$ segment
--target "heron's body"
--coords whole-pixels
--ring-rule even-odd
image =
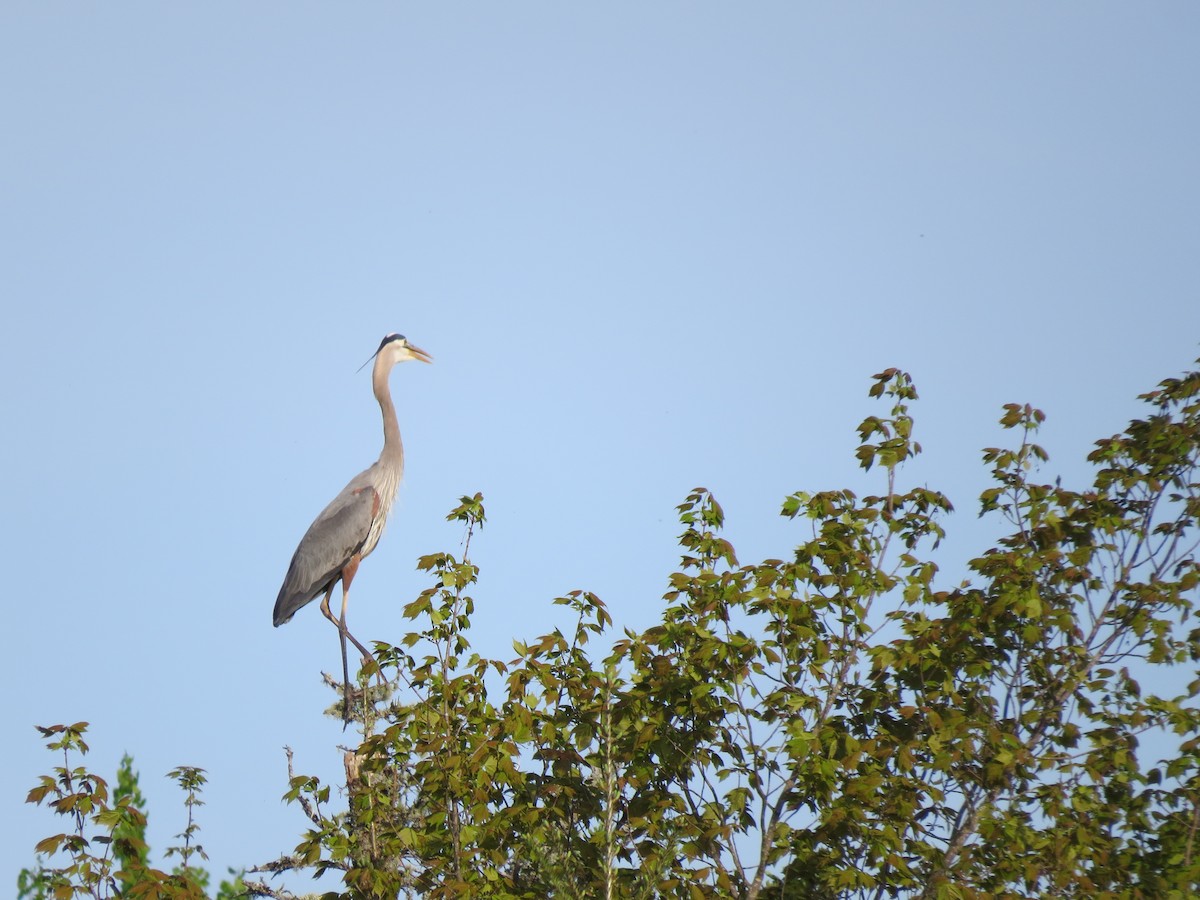
[[[378,460],[354,478],[314,520],[297,547],[278,595],[273,614],[273,624],[278,626],[289,621],[296,612],[322,594],[321,612],[339,628],[347,699],[344,714],[349,717],[349,691],[345,641],[349,637],[366,659],[372,659],[368,650],[348,632],[345,621],[349,587],[361,560],[371,553],[379,542],[403,474],[404,452],[388,380],[394,364],[411,359],[430,362],[429,354],[408,343],[402,335],[392,334],[384,338],[374,357],[372,386],[383,416],[384,446]],[[329,606],[330,596],[340,580],[343,591],[341,619],[335,618]]]
[[[275,627],[285,623],[301,608],[334,586],[342,577],[344,567],[353,560],[361,561],[375,549],[382,534],[402,476],[403,462],[401,450],[399,465],[388,466],[377,463],[355,477],[315,519],[295,551],[275,605],[273,620]]]

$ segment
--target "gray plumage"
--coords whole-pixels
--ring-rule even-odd
[[[371,553],[379,541],[403,474],[404,454],[396,415],[389,388],[389,374],[397,363],[412,359],[428,363],[432,359],[426,352],[410,344],[403,335],[392,334],[385,337],[373,357],[372,387],[383,416],[384,445],[378,460],[352,480],[314,520],[297,547],[278,595],[273,614],[273,623],[276,627],[289,621],[297,611],[322,594],[321,612],[339,628],[345,690],[344,720],[348,722],[350,709],[348,667],[345,642],[350,639],[368,661],[374,659],[368,650],[349,632],[345,622],[349,587],[361,560]],[[340,619],[334,616],[329,606],[330,597],[339,580],[342,584],[342,607]]]
[[[380,505],[382,499],[372,484],[375,465],[354,478],[314,520],[295,551],[275,605],[273,622],[276,627],[289,621],[298,610],[335,585],[342,576],[343,567],[354,556],[364,557],[374,548],[366,546],[372,523],[377,518],[371,512]]]

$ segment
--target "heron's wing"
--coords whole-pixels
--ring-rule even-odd
[[[277,626],[286,622],[302,607],[329,588],[338,578],[344,566],[366,541],[380,500],[371,486],[358,483],[356,478],[317,516],[302,539],[293,556],[274,609],[273,622]]]

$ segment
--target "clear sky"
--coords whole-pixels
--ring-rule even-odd
[[[951,494],[947,573],[986,545],[974,498],[986,485],[978,449],[998,442],[1000,404],[1027,401],[1046,409],[1047,474],[1078,485],[1087,447],[1140,412],[1134,396],[1189,365],[1200,343],[1199,7],[1190,3],[821,4],[789,3],[77,3],[12,0],[0,6],[1,538],[8,599],[3,639],[0,893],[59,823],[21,801],[53,763],[32,726],[90,720],[93,767],[111,776],[123,751],[134,755],[151,808],[151,844],[160,850],[184,824],[179,792],[163,776],[179,763],[206,767],[210,781],[199,821],[215,874],[292,850],[306,822],[286,805],[285,744],[295,748],[297,770],[338,780],[342,729],[320,713],[331,698],[318,673],[339,668],[336,634],[313,605],[275,631],[270,610],[294,547],[317,511],[378,454],[382,438],[367,371],[355,372],[387,332],[401,331],[436,357],[434,366],[403,365],[392,378],[409,464],[389,530],[354,582],[349,622],[360,639],[398,640],[408,628],[399,610],[428,583],[413,568],[419,554],[460,550],[461,529],[442,520],[461,493],[484,492],[490,521],[471,549],[482,570],[473,638],[481,653],[510,658],[512,641],[565,623],[552,598],[576,587],[599,592],[620,625],[651,625],[677,555],[674,505],[696,484],[715,490],[743,561],[786,555],[803,534],[776,514],[793,489],[879,488],[858,474],[852,454],[870,375],[892,364],[910,370],[919,386],[918,435],[928,451],[905,475]]]

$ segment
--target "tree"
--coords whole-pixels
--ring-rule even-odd
[[[515,659],[490,659],[473,652],[469,637],[478,569],[469,559],[470,539],[486,522],[481,496],[464,497],[448,517],[468,527],[463,559],[439,552],[419,559],[431,585],[405,608],[414,629],[394,644],[377,643],[375,670],[364,672],[353,698],[363,741],[346,755],[345,810],[331,810],[331,787],[290,769],[288,799],[300,805],[308,824],[295,853],[258,871],[312,870],[341,877],[340,897],[775,898],[1190,897],[1200,890],[1200,748],[1197,517],[1200,512],[1200,370],[1169,380],[1143,397],[1149,412],[1093,450],[1094,480],[1077,490],[1037,480],[1048,454],[1034,442],[1043,413],[1029,406],[1007,405],[1000,420],[1014,441],[983,453],[993,483],[982,493],[980,511],[1003,526],[1003,537],[968,562],[966,581],[944,585],[935,560],[951,502],[935,489],[902,485],[904,463],[919,452],[909,409],[918,396],[909,375],[891,368],[873,377],[870,394],[889,406],[860,424],[857,459],[878,486],[864,497],[849,489],[793,493],[780,512],[805,527],[792,557],[740,564],[715,497],[699,487],[680,504],[682,564],[668,579],[661,620],[646,631],[615,631],[604,603],[584,590],[554,601],[571,612],[574,626],[514,644]],[[290,896],[265,882],[249,883],[252,894]],[[1179,684],[1172,696],[1142,689],[1150,684]],[[1170,667],[1186,667],[1188,678],[1160,676]]]
[[[18,899],[23,900],[59,900],[76,896],[99,898],[119,897],[178,898],[182,900],[206,900],[210,873],[192,864],[193,857],[208,858],[196,840],[199,829],[193,818],[205,777],[202,769],[183,765],[168,774],[184,791],[188,825],[177,837],[182,843],[166,850],[166,857],[178,856],[181,864],[169,875],[150,866],[146,832],[145,802],[131,756],[124,754],[118,768],[116,789],[110,794],[107,781],[81,765],[72,765],[72,754],[86,755],[90,749],[84,738],[88,723],[82,722],[69,726],[38,727],[50,750],[63,753],[63,763],[29,792],[27,802],[49,805],[56,814],[67,818],[69,831],[43,839],[37,845],[38,862],[34,869],[22,870],[18,876]],[[239,875],[231,882],[221,882],[216,900],[229,900],[246,894]]]

